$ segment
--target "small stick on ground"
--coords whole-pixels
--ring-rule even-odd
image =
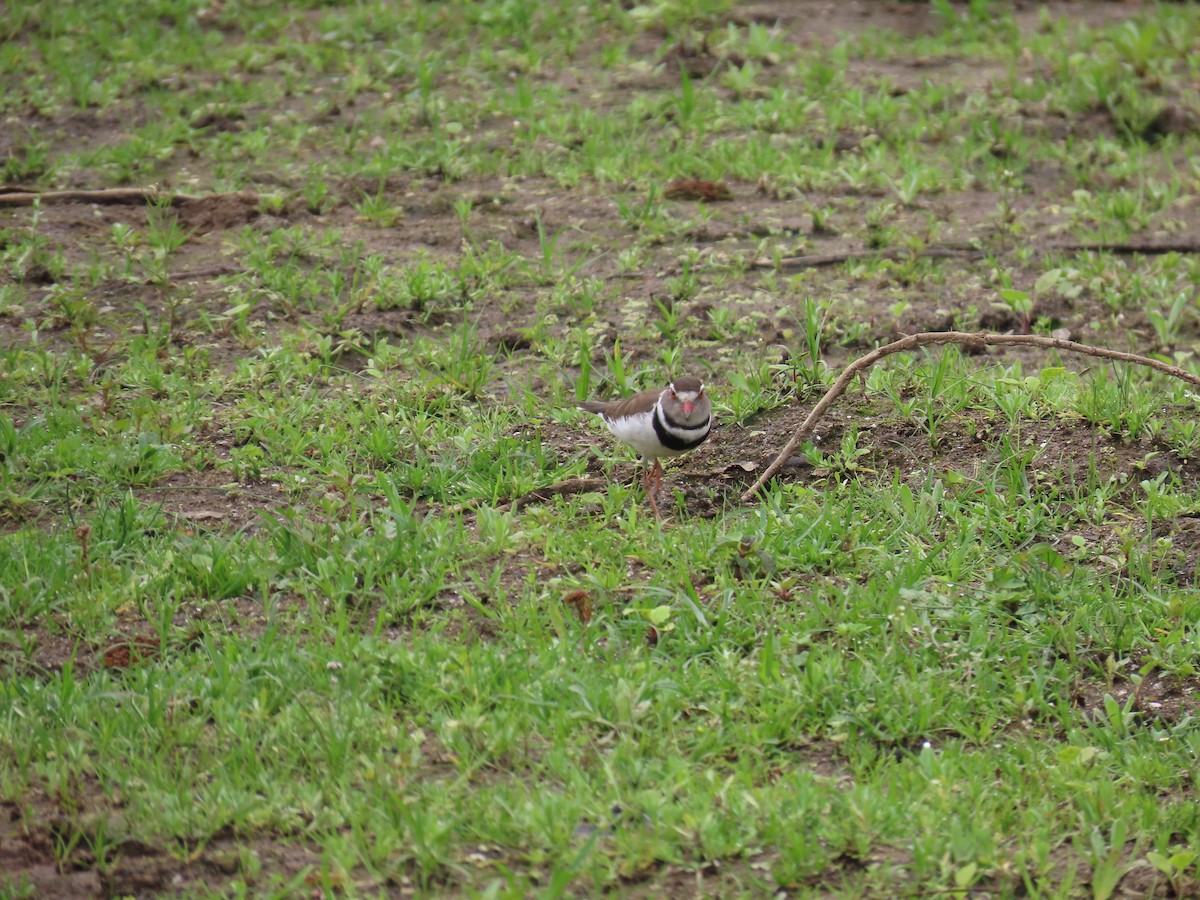
[[[517,511],[533,503],[544,502],[555,496],[569,496],[603,488],[608,482],[602,479],[585,476],[570,479],[542,487],[494,507],[497,512]],[[472,513],[481,506],[486,505],[488,501],[478,499],[469,501],[447,510],[451,513]]]
[[[846,366],[834,383],[821,398],[788,442],[753,485],[743,493],[741,500],[748,503],[788,460],[800,443],[809,437],[819,421],[829,408],[845,391],[854,378],[885,357],[925,346],[959,344],[979,348],[990,346],[1017,345],[1041,347],[1142,365],[1200,387],[1200,377],[1175,366],[1145,356],[1088,345],[1064,339],[1035,335],[1018,335],[983,332],[931,332],[913,334],[875,349]]]
[[[971,261],[981,259],[989,255],[1001,255],[1009,251],[1002,249],[985,250],[970,248],[933,247],[918,251],[896,249],[861,251],[849,251],[787,257],[777,260],[763,258],[751,262],[751,268],[790,271],[835,265],[847,262],[863,262],[885,260],[899,261],[914,258],[937,259],[945,258]],[[1170,253],[1193,254],[1200,253],[1200,243],[1194,241],[1168,242],[1073,242],[1063,241],[1045,244],[1043,249],[1067,252],[1105,252],[1121,255],[1162,255]]]
[[[239,192],[223,195],[219,194],[202,196],[173,193],[152,187],[148,188],[113,188],[109,189],[46,191],[40,192],[0,188],[0,207],[12,207],[31,206],[37,201],[44,205],[74,202],[100,204],[136,204],[151,203],[165,197],[175,206],[224,196],[245,198],[257,202],[259,196],[252,192]]]
[[[510,509],[516,512],[523,507],[536,502],[544,502],[554,496],[567,496],[599,489],[607,483],[601,479],[589,477],[580,477],[570,479],[540,488],[514,499],[510,503],[499,506],[498,510]]]
[[[1046,245],[1046,249],[1073,252],[1107,252],[1120,255],[1162,255],[1170,253],[1193,254],[1200,253],[1200,243],[1192,241],[1182,242],[1131,242],[1052,242]]]
[[[791,271],[809,268],[829,266],[851,261],[902,260],[913,258],[949,258],[971,260],[980,259],[987,255],[984,251],[971,249],[939,247],[919,251],[899,250],[852,251],[781,258],[778,262],[768,259],[756,260],[750,264],[752,268],[777,268],[782,271]]]

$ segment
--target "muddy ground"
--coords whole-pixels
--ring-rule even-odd
[[[329,207],[310,211],[294,184],[278,185],[266,166],[246,193],[207,196],[178,203],[175,209],[191,236],[173,257],[166,285],[112,280],[93,291],[113,326],[81,336],[49,306],[53,272],[24,271],[24,281],[38,284],[22,314],[0,314],[0,344],[13,347],[28,339],[25,316],[43,316],[41,339],[64,348],[86,342],[99,367],[118,329],[133,332],[178,314],[180,296],[188,301],[172,337],[176,348],[200,347],[214,365],[227,368],[307,321],[320,328],[319,316],[290,312],[265,299],[252,312],[256,346],[201,327],[201,311],[217,317],[228,308],[227,286],[243,272],[232,248],[245,228],[266,234],[280,227],[340,228],[346,239],[400,267],[418,257],[457,262],[464,238],[454,201],[473,199],[472,236],[536,260],[540,253],[536,219],[549,231],[571,235],[564,246],[603,249],[582,271],[610,287],[598,305],[597,361],[618,336],[632,369],[659,352],[654,342],[629,324],[656,314],[656,302],[674,304],[669,281],[680,274],[681,251],[695,247],[703,257],[755,260],[765,239],[787,256],[869,252],[861,214],[868,199],[848,192],[795,198],[767,183],[728,182],[729,198],[710,204],[711,216],[700,226],[651,248],[639,272],[620,271],[615,252],[630,239],[615,196],[637,199],[637,189],[587,183],[572,189],[534,178],[447,181],[430,174],[395,173],[383,186],[404,216],[390,229],[365,222],[351,204],[376,185],[340,184]],[[879,340],[919,331],[962,327],[1009,331],[1021,325],[1009,311],[996,308],[991,270],[1001,258],[1019,288],[1029,290],[1044,270],[1044,250],[1071,238],[1059,211],[1075,184],[1070,172],[1043,163],[1026,176],[1032,188],[1013,197],[1013,214],[1023,225],[1020,239],[999,234],[996,194],[974,191],[923,196],[900,212],[897,228],[920,234],[936,219],[940,245],[985,248],[991,256],[939,262],[946,277],[934,291],[901,268],[859,274],[843,265],[809,269],[803,291],[832,302],[826,359],[836,368]],[[64,869],[55,864],[56,802],[45,796],[0,806],[0,871],[28,876],[38,897],[148,895],[192,884],[221,885],[237,870],[236,839],[213,840],[196,859],[185,860],[152,847],[124,847],[116,869],[102,876],[82,849]],[[871,452],[861,463],[874,472],[896,470],[917,485],[950,471],[971,479],[994,463],[993,450],[978,436],[988,423],[952,422],[935,447],[917,427],[895,420],[882,403],[858,398],[841,403],[817,431],[825,446],[836,447],[846,427],[858,425]],[[742,426],[725,426],[673,472],[693,514],[711,515],[730,504],[786,441],[813,400],[806,393],[791,407],[763,414]],[[1200,489],[1200,462],[1180,459],[1155,442],[1114,437],[1081,421],[1032,424],[1022,438],[1043,447],[1038,466],[1048,480],[1095,466],[1101,478],[1118,477],[1133,485],[1168,468],[1190,489]],[[778,24],[798,46],[829,44],[838,34],[885,28],[913,37],[937,28],[928,3],[811,2],[741,4],[733,21]],[[290,501],[267,477],[236,492],[209,490],[228,476],[201,469],[171,476],[160,498],[167,514],[200,528],[249,529],[262,514]],[[502,354],[499,376],[482,402],[504,402],[507,382],[538,384],[537,303],[550,289],[529,286],[524,296],[494,298],[471,312],[482,340]],[[681,305],[684,319],[703,322],[725,296],[734,296],[756,324],[743,345],[782,348],[794,343],[794,306],[762,290],[760,270],[750,267],[733,283],[706,286]],[[1161,350],[1144,312],[1128,309],[1118,324],[1100,300],[1085,292],[1079,298],[1042,302],[1035,314],[1076,339],[1144,352]],[[142,203],[60,202],[43,206],[40,233],[80,264],[119,222],[144,230],[147,212]],[[854,62],[848,79],[868,85],[888,78],[898,93],[932,80],[982,88],[1003,73],[971,59],[922,57],[884,65]],[[122,139],[127,112],[72,113],[19,123],[67,147],[88,147]],[[337,328],[398,343],[454,323],[452,315],[364,308],[351,312]],[[1071,119],[1025,107],[1015,113],[1023,130],[1053,137],[1120,135],[1105,109]],[[1198,709],[1195,683],[1164,677],[1146,681],[1138,703],[1169,721]],[[1098,24],[1135,15],[1139,3],[1048,3],[1049,13]],[[1200,205],[1191,200],[1171,210],[1176,223],[1136,235],[1138,245],[1171,242],[1200,231]],[[285,875],[319,861],[319,850],[265,843],[256,849],[265,867]],[[36,663],[50,673],[74,655],[80,666],[99,665],[108,647],[81,648],[46,638]],[[1178,574],[1194,573],[1200,553],[1200,524],[1182,517],[1172,529]],[[579,452],[580,433],[570,425],[546,421],[529,425],[565,457]],[[710,369],[718,386],[732,348],[709,340],[691,348],[695,365]],[[987,354],[998,365],[1020,359],[1031,372],[1049,358],[1029,349]],[[1109,687],[1083,679],[1076,696],[1080,705],[1099,706]],[[669,67],[626,89],[674,88],[679,75]],[[83,168],[60,188],[93,189],[113,187]],[[668,36],[646,32],[637,49],[649,60],[661,53]],[[207,436],[219,458],[230,444],[229,429],[218,419]],[[786,468],[781,477],[818,481],[829,475],[806,464]],[[182,151],[164,170],[162,184],[172,185],[174,165],[205,181]],[[4,529],[25,527],[57,514],[29,512],[3,520]],[[813,135],[813,140],[836,140],[851,155],[867,134]],[[282,206],[266,209],[249,191],[253,188],[287,194]],[[478,136],[502,151],[511,138],[506,123]],[[832,208],[832,228],[815,231],[808,206]],[[1017,4],[1022,27],[1036,27],[1042,4]],[[25,221],[28,209],[0,207],[0,229]],[[674,66],[716,65],[702,54],[675,53]],[[667,201],[680,220],[692,216],[695,200]],[[339,361],[350,369],[363,364],[366,356],[350,346]],[[1102,551],[1113,538],[1099,529],[1081,537]],[[17,131],[0,128],[0,157],[10,150]],[[1121,883],[1126,896],[1139,896],[1139,873]],[[237,120],[197,123],[204,129],[243,127]],[[1114,692],[1122,702],[1133,686],[1119,679]],[[576,73],[548,73],[572,89]],[[1146,256],[1123,255],[1129,267],[1143,266]],[[1038,249],[1021,263],[1020,241]],[[37,411],[17,410],[18,427]],[[596,455],[590,471],[601,475],[604,465]],[[550,333],[570,331],[566,317]]]

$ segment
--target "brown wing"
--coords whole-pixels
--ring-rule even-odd
[[[640,392],[623,399],[608,402],[594,401],[586,401],[579,404],[579,408],[589,412],[596,413],[609,420],[622,418],[650,411],[664,390],[660,388]]]

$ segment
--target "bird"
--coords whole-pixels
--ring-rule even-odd
[[[652,462],[652,466],[643,472],[642,483],[655,516],[661,518],[657,503],[657,494],[661,487],[663,473],[660,458],[680,455],[699,446],[709,437],[712,426],[712,405],[701,379],[691,376],[683,376],[672,381],[667,387],[642,391],[626,398],[607,402],[591,400],[579,403],[577,408],[599,415],[616,438],[634,448],[646,462]]]

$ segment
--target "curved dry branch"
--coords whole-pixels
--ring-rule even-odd
[[[913,334],[875,349],[848,365],[818,402],[772,463],[742,496],[743,503],[751,500],[792,455],[797,446],[809,436],[828,409],[846,390],[853,378],[887,356],[924,346],[958,344],[980,348],[999,345],[1023,345],[1054,349],[1145,366],[1200,387],[1200,377],[1175,366],[1145,356],[1093,346],[1059,338],[1034,335],[999,334],[987,332],[929,332]]]

